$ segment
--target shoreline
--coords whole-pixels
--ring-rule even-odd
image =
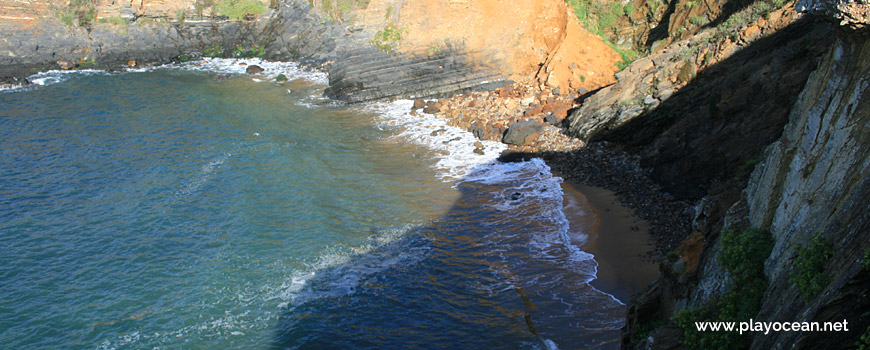
[[[632,295],[641,291],[659,276],[658,265],[646,257],[654,249],[649,230],[650,224],[635,215],[633,210],[629,209],[620,202],[615,193],[606,189],[586,185],[572,181],[562,181],[564,197],[563,211],[568,219],[572,233],[585,235],[585,241],[579,244],[582,250],[594,255],[598,265],[596,279],[590,282],[592,286],[617,298],[625,304]]]

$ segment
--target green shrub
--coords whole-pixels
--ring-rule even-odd
[[[403,30],[390,21],[383,30],[377,32],[374,37],[370,42],[373,45],[382,51],[389,52],[393,50],[398,43],[398,42],[402,40],[402,34]]]
[[[631,339],[632,344],[637,344],[647,337],[652,331],[661,326],[665,324],[664,320],[651,321],[653,322],[637,324],[634,327]]]
[[[789,282],[798,288],[804,300],[808,302],[816,297],[827,287],[828,281],[828,276],[823,273],[827,260],[833,256],[834,252],[832,245],[821,237],[817,232],[809,241],[807,245],[798,245],[797,249],[798,253],[794,261],[794,267],[790,274]]]
[[[625,15],[630,17],[636,10],[636,9],[633,3],[632,2],[628,2],[623,8],[623,11]]]
[[[213,6],[214,4],[214,0],[196,0],[194,4],[195,11],[197,16],[201,18],[203,17],[204,11],[204,10]]]
[[[54,7],[57,17],[65,24],[71,26],[77,25],[83,27],[90,28],[96,18],[96,11],[93,3],[89,0],[71,0],[65,8],[60,8]]]
[[[761,230],[754,229],[750,229],[738,232],[734,231],[725,232],[722,237],[722,250],[720,256],[720,261],[725,269],[728,270],[737,285],[757,279],[764,279],[763,270],[763,265],[773,247],[773,241],[769,233]]]
[[[186,18],[186,11],[183,9],[181,9],[176,12],[176,20],[179,24],[183,24]]]
[[[868,326],[864,334],[861,335],[859,339],[855,344],[857,350],[870,350],[870,326]]]
[[[340,23],[349,12],[355,9],[367,8],[369,0],[321,0],[319,3],[321,13],[325,14],[333,20]],[[387,18],[392,11],[392,7],[387,7]],[[310,3],[313,7],[316,3],[310,0]]]
[[[863,268],[867,270],[870,270],[870,249],[866,249],[868,250],[865,250],[863,259],[862,264]]]
[[[232,52],[231,57],[240,58],[245,58],[262,57],[265,52],[265,45],[260,45],[252,44],[250,49],[246,49],[241,45],[237,45]]]
[[[769,256],[773,246],[773,240],[768,232],[755,229],[740,231],[730,231],[723,233],[721,240],[722,248],[719,258],[722,265],[728,272],[731,279],[730,291],[709,304],[698,308],[683,310],[672,319],[675,324],[684,329],[684,347],[691,349],[745,349],[748,345],[748,335],[725,331],[713,332],[699,332],[695,326],[695,322],[714,321],[727,321],[736,322],[747,321],[758,314],[763,295],[769,284],[763,272],[764,262]]]
[[[220,14],[236,20],[242,20],[248,14],[254,14],[256,15],[264,13],[267,9],[267,5],[257,0],[220,0],[214,7],[215,11]]]
[[[217,43],[212,47],[203,51],[203,55],[207,57],[223,57],[223,49],[221,44]]]
[[[124,19],[118,16],[113,16],[115,17],[110,17],[102,19],[107,23],[109,23],[117,26],[121,26],[124,27],[128,25],[127,21]]]
[[[689,19],[690,23],[697,27],[700,27],[706,24],[707,24],[707,17],[705,16],[694,16]]]

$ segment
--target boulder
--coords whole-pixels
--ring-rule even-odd
[[[441,104],[437,102],[431,101],[430,101],[426,103],[426,107],[423,110],[423,112],[429,114],[433,114],[437,113],[441,111]]]
[[[503,143],[515,145],[525,145],[529,143],[539,136],[543,131],[543,126],[541,123],[534,121],[529,120],[525,121],[522,121],[515,123],[509,127],[502,141]]]
[[[416,110],[422,108],[426,106],[426,102],[422,99],[418,98],[419,99],[415,99],[413,103],[412,110]]]
[[[246,68],[246,73],[249,74],[257,74],[262,72],[265,70],[261,67],[256,65],[251,65]]]
[[[561,127],[565,117],[560,117],[553,114],[549,114],[544,118],[544,122],[554,126]]]

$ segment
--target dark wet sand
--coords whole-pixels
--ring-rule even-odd
[[[576,240],[582,239],[585,233],[585,242],[577,242],[581,249],[594,255],[598,265],[598,278],[590,283],[595,287],[614,296],[623,302],[627,302],[631,295],[642,290],[659,275],[658,266],[645,256],[654,249],[649,236],[649,225],[643,220],[633,215],[632,211],[621,204],[613,191],[565,181],[562,185],[564,196],[564,212],[570,223],[570,236]]]

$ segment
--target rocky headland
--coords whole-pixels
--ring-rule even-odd
[[[616,192],[621,201],[650,223],[662,276],[629,303],[622,344],[625,349],[738,348],[765,349],[867,348],[870,344],[870,163],[870,4],[864,0],[743,1],[739,0],[630,0],[625,2],[537,0],[508,5],[495,0],[327,1],[277,0],[239,9],[228,5],[244,1],[69,2],[52,0],[0,1],[0,84],[27,84],[26,76],[49,69],[116,69],[194,59],[205,56],[256,56],[277,60],[295,60],[330,73],[327,96],[350,103],[397,98],[417,99],[412,113],[431,113],[484,139],[511,144],[502,161],[541,156],[563,177]],[[690,326],[697,321],[744,321],[849,321],[849,332],[698,333]]]

